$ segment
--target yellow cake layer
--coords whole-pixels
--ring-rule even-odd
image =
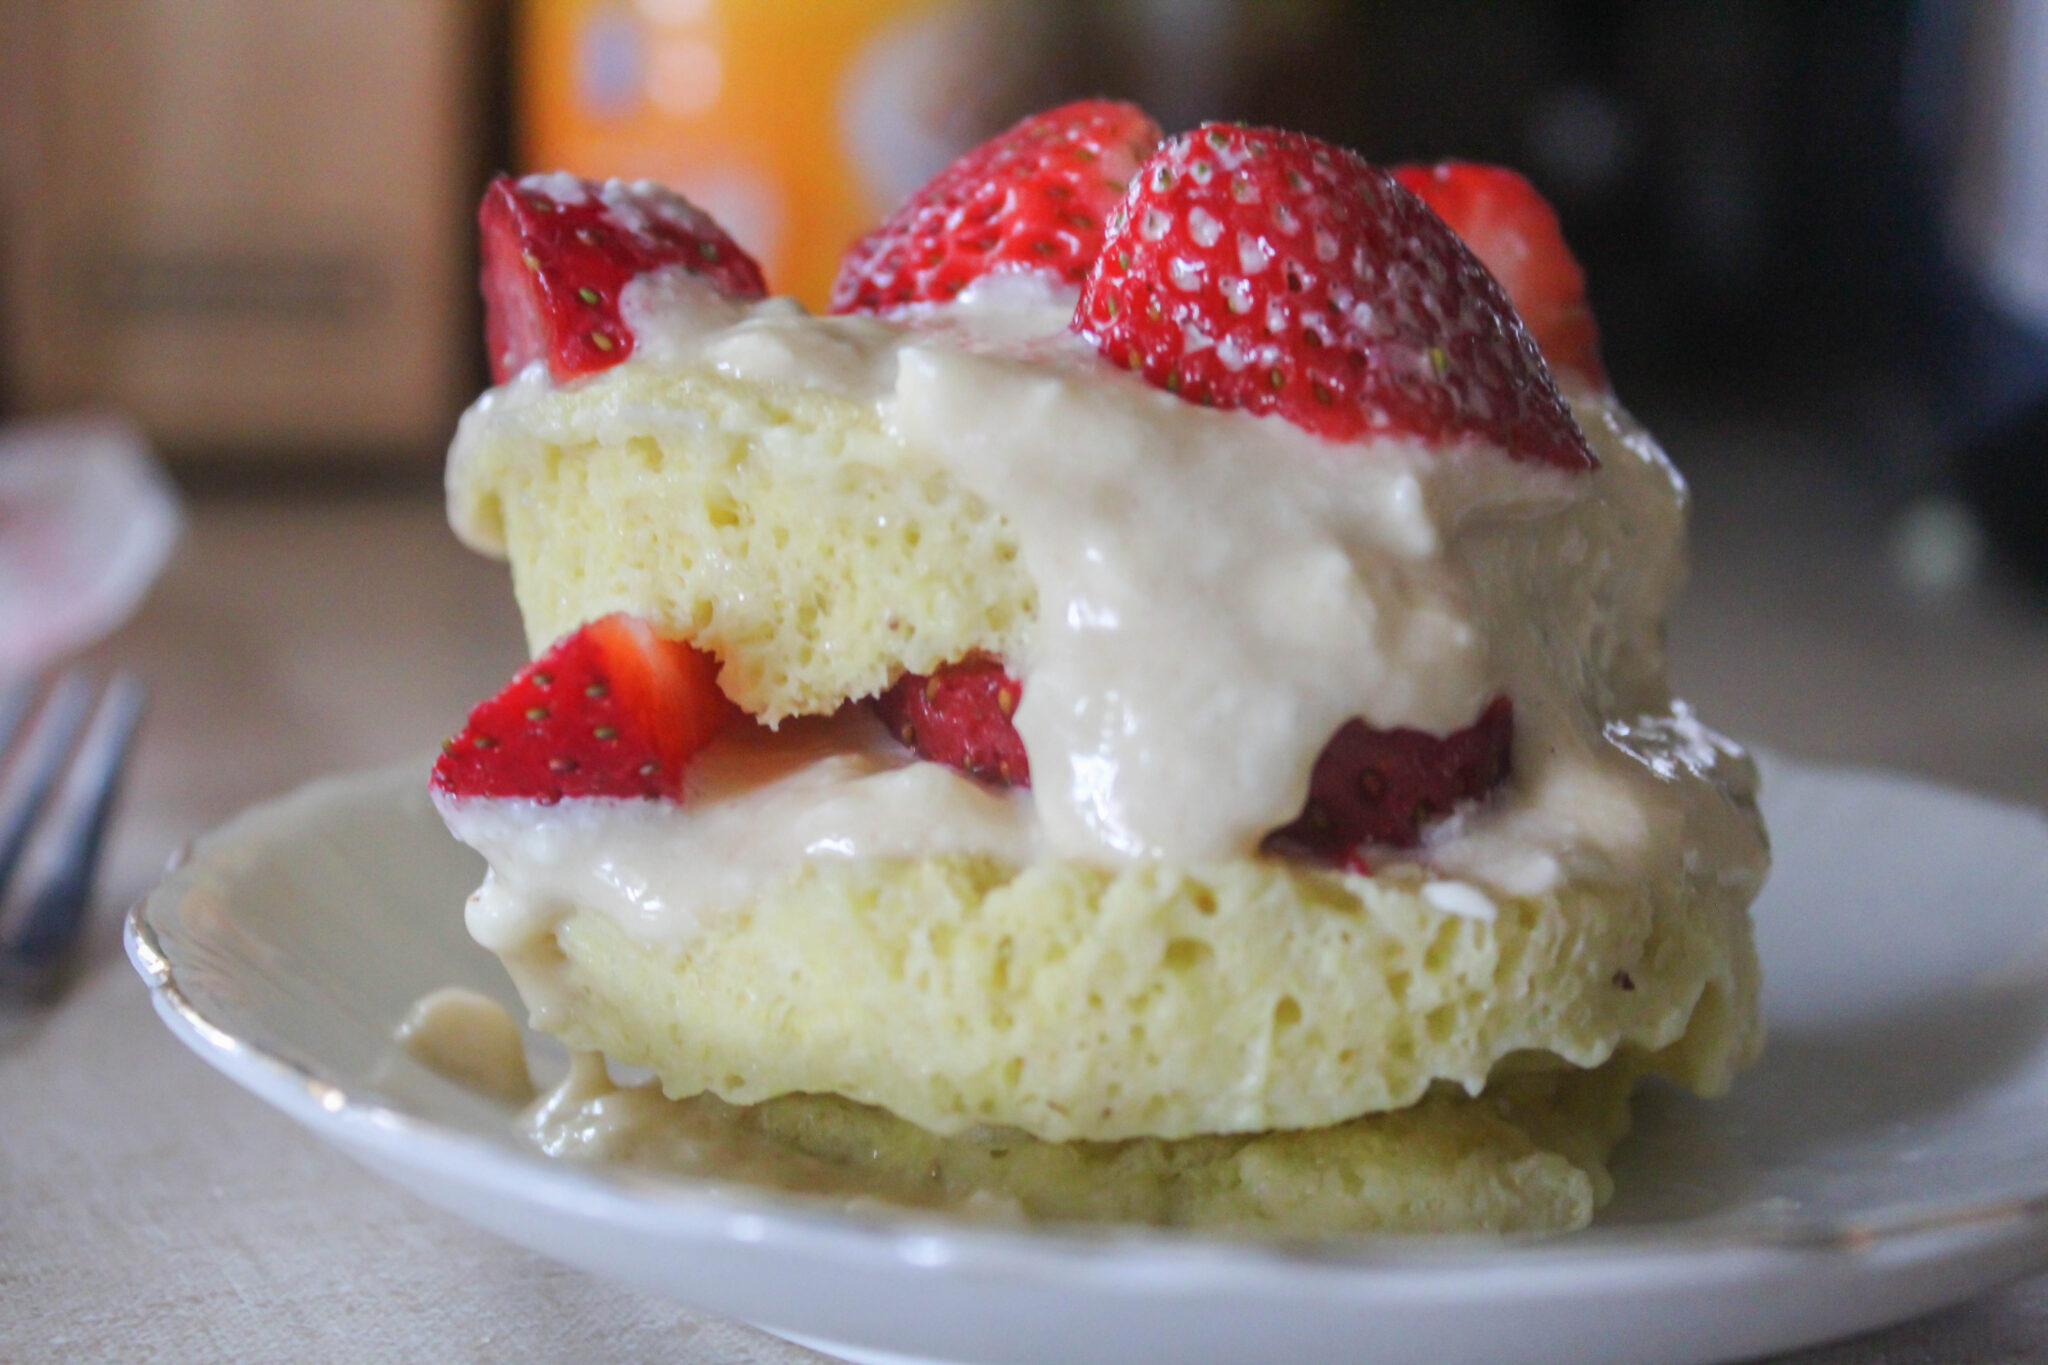
[[[596,910],[572,911],[552,938],[508,960],[532,1001],[547,1000],[536,1021],[570,1043],[655,1072],[672,1097],[709,1092],[743,1105],[797,1092],[834,1093],[881,1107],[939,1134],[995,1123],[1051,1140],[1162,1137],[1320,1127],[1416,1103],[1439,1080],[1475,1093],[1502,1069],[1595,1068],[1624,1046],[1645,1053],[1649,1069],[1711,1095],[1758,1049],[1757,967],[1744,898],[1703,880],[1629,889],[1570,887],[1550,896],[1503,900],[1492,923],[1440,912],[1412,885],[1344,876],[1261,858],[1185,872],[1145,863],[1118,871],[1055,861],[1017,870],[984,857],[950,854],[916,861],[813,863],[776,891],[715,918],[680,952],[641,944]]]
[[[1441,1086],[1410,1108],[1308,1131],[1183,1139],[1048,1143],[1014,1131],[985,1127],[939,1136],[880,1110],[832,1096],[792,1095],[741,1108],[707,1095],[672,1102],[649,1090],[606,1090],[585,1098],[603,1107],[609,1159],[821,1193],[1048,1221],[1110,1221],[1312,1235],[1384,1231],[1489,1232],[1554,1231],[1583,1227],[1612,1191],[1607,1156],[1629,1127],[1629,1098],[1640,1064],[1630,1056],[1589,1072],[1573,1070],[1503,1076],[1477,1099]]]
[[[1036,609],[1035,589],[1017,559],[1016,538],[984,504],[944,473],[908,471],[873,408],[826,391],[740,382],[706,369],[659,372],[629,365],[550,397],[542,435],[509,430],[461,451],[447,472],[451,521],[471,546],[508,557],[530,644],[535,653],[579,624],[614,611],[632,612],[718,656],[722,689],[765,721],[834,710],[844,699],[878,693],[904,671],[922,673],[976,650],[1018,653]]]

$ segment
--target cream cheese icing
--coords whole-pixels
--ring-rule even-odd
[[[1066,329],[1075,296],[1028,276],[991,276],[948,304],[884,318],[812,316],[786,300],[736,304],[680,270],[640,277],[621,298],[637,347],[630,361],[580,384],[618,390],[634,367],[702,367],[763,384],[820,386],[874,406],[902,462],[948,472],[1010,521],[1041,609],[1025,657],[1005,660],[1025,685],[1015,720],[1034,772],[1031,790],[998,794],[939,765],[916,762],[863,719],[806,720],[722,739],[695,760],[685,803],[443,801],[453,831],[485,853],[494,870],[468,912],[480,942],[510,952],[574,903],[601,905],[638,938],[675,944],[807,859],[985,851],[1019,863],[1037,857],[1195,864],[1256,855],[1262,837],[1300,812],[1316,755],[1345,719],[1448,733],[1504,692],[1516,708],[1512,779],[1491,800],[1438,826],[1407,859],[1444,889],[1429,899],[1447,914],[1485,915],[1494,894],[1538,895],[1569,879],[1627,884],[1683,864],[1754,882],[1764,866],[1748,760],[1671,701],[1664,680],[1660,620],[1683,578],[1684,485],[1652,439],[1606,394],[1574,394],[1572,407],[1600,462],[1593,473],[1563,472],[1470,440],[1442,450],[1405,438],[1333,444],[1275,418],[1197,408],[1119,371]],[[486,441],[617,440],[688,429],[693,415],[620,400],[566,417],[538,363],[466,413],[451,456],[451,487]],[[493,549],[490,527],[457,519],[465,540]]]

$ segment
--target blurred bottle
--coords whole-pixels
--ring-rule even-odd
[[[524,0],[515,11],[514,95],[520,160],[527,170],[566,169],[587,176],[649,177],[667,183],[709,210],[761,261],[773,289],[822,308],[842,250],[898,201],[967,147],[1027,110],[1039,84],[1053,7],[1014,0]]]
[[[1944,350],[1958,439],[1953,459],[1960,483],[1997,546],[2041,584],[2048,585],[2048,88],[2039,77],[2048,67],[2048,0],[1990,0],[1965,10],[1924,3],[1918,28],[1923,139],[1945,182],[1946,237],[1963,284],[1950,310],[1950,336]]]

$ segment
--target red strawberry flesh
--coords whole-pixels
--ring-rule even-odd
[[[562,639],[517,674],[503,690],[473,709],[462,731],[447,741],[430,779],[433,789],[450,797],[525,797],[549,805],[574,796],[679,800],[687,762],[741,712],[717,689],[715,659],[685,643],[661,638],[645,622],[622,614],[595,620]]]
[[[605,369],[631,356],[636,339],[620,313],[620,292],[641,273],[676,265],[703,277],[731,298],[763,298],[766,288],[758,265],[707,215],[679,195],[651,182],[589,181],[559,173],[518,179],[500,175],[488,188],[479,210],[486,337],[493,379],[501,384],[536,359],[544,359],[558,382]]]
[[[882,312],[910,304],[948,301],[976,278],[1000,271],[1040,271],[1079,286],[1101,250],[1106,219],[1123,194],[1127,181],[1161,137],[1159,127],[1135,105],[1090,99],[1036,114],[965,154],[899,206],[875,230],[848,249],[832,289],[831,312]]]
[[[1192,402],[1277,415],[1338,442],[1394,433],[1440,443],[1478,437],[1516,457],[1578,471],[1595,467],[1594,457],[1502,288],[1443,221],[1386,173],[1346,150],[1298,133],[1213,123],[1167,141],[1141,168],[1111,220],[1104,249],[1084,288],[1073,326],[1108,358]]]
[[[1434,165],[1404,165],[1390,171],[1395,179],[1418,196],[1462,238],[1502,286],[1554,372],[1573,377],[1591,388],[1606,389],[1607,382],[1599,351],[1598,328],[1587,301],[1585,274],[1566,243],[1556,212],[1524,177],[1504,167],[1464,162],[1445,162]]]
[[[975,660],[943,667],[930,675],[906,675],[874,701],[876,712],[894,734],[924,757],[984,779],[1029,787],[1028,758],[1011,718],[1021,697],[1021,686],[998,662]]]
[[[1309,797],[1301,817],[1266,838],[1268,852],[1347,864],[1357,871],[1370,871],[1359,850],[1368,846],[1415,847],[1426,825],[1453,813],[1459,805],[1482,798],[1508,774],[1513,734],[1512,706],[1506,697],[1496,697],[1472,725],[1442,737],[1409,728],[1373,729],[1357,718],[1340,727],[1312,769]]]

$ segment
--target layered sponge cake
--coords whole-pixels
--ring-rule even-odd
[[[1683,483],[1607,390],[1555,222],[1515,176],[1475,166],[1391,175],[1304,137],[1213,124],[1165,143],[1137,110],[1096,101],[1043,114],[964,158],[850,252],[832,316],[773,299],[717,226],[658,188],[538,177],[496,185],[483,213],[496,386],[465,417],[448,466],[451,520],[470,545],[506,557],[537,661],[451,741],[434,781],[449,826],[491,864],[468,923],[511,969],[537,1024],[577,1048],[653,1072],[665,1097],[614,1094],[585,1067],[567,1104],[607,1104],[613,1156],[717,1148],[733,1168],[808,1187],[1033,1215],[1328,1231],[1577,1227],[1593,1215],[1640,1076],[1718,1094],[1760,1045],[1748,907],[1767,865],[1750,764],[1667,690],[1661,619],[1683,576]],[[1477,257],[1514,235],[1497,280]]]

